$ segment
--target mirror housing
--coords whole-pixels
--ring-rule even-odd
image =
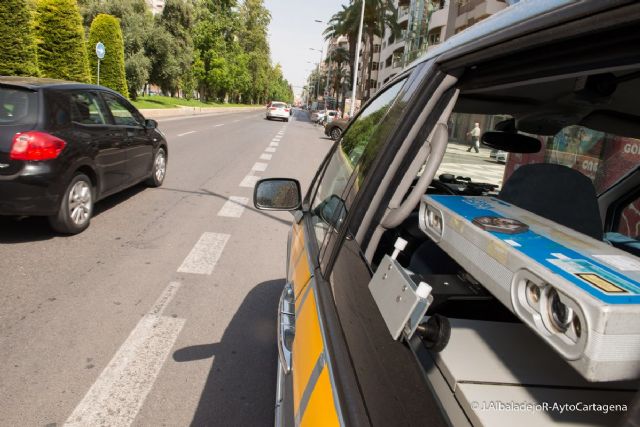
[[[270,178],[259,180],[255,186],[253,198],[254,206],[260,210],[268,210],[291,211],[300,209],[301,205],[301,194],[300,185],[298,181],[294,179],[284,178]]]
[[[327,199],[322,202],[316,209],[320,218],[332,228],[337,233],[340,229],[342,224],[346,218],[346,208],[344,200],[337,195],[333,194]]]
[[[158,127],[158,123],[156,120],[150,119],[146,119],[145,122],[145,128],[150,129],[155,129]]]

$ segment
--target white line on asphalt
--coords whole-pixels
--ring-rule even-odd
[[[241,187],[253,188],[261,177],[250,174],[246,176],[245,176],[239,185]]]
[[[252,170],[255,171],[261,172],[265,171],[268,165],[267,163],[257,162],[253,165]]]
[[[281,137],[277,136],[273,138],[272,141],[278,141],[278,143],[281,139]]]
[[[275,141],[275,143],[273,140],[271,143],[270,141],[270,146],[275,147],[279,146],[279,142]]]
[[[272,158],[272,154],[266,154],[264,153],[260,155],[260,159],[263,160],[271,160]]]
[[[217,215],[222,217],[226,217],[239,218],[242,214],[245,208],[249,201],[249,199],[245,197],[231,196],[224,204],[220,210]]]
[[[240,121],[241,120],[234,120],[233,123],[236,123]]]
[[[216,127],[225,126],[223,125],[225,124],[218,124],[213,127]]]
[[[177,271],[182,273],[203,274],[210,275],[213,271],[217,263],[230,236],[229,234],[225,234],[205,232],[200,238]]]
[[[121,346],[82,400],[66,421],[65,426],[130,426],[136,417],[155,381],[181,330],[185,323],[185,319],[160,316],[178,290],[180,283],[172,281],[149,312],[140,320],[127,339]]]
[[[176,135],[179,137],[180,137],[191,134],[198,132],[196,131],[191,131],[183,133]]]
[[[267,152],[272,153],[276,152],[276,148],[274,147],[268,147],[264,150]]]

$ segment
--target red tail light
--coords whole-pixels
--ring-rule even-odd
[[[289,109],[285,108],[284,112],[285,110],[285,112],[289,112]]]
[[[277,110],[277,108],[275,107],[270,107],[270,110]]]
[[[65,141],[44,132],[31,131],[27,132],[17,133],[14,137],[10,153],[10,158],[14,160],[20,160],[33,161],[48,160],[57,158],[60,153],[66,145]]]

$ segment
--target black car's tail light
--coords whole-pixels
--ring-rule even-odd
[[[67,143],[61,139],[47,133],[35,131],[24,132],[17,133],[14,137],[10,154],[10,159],[17,160],[36,161],[56,159]]]

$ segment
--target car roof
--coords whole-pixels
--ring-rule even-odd
[[[70,81],[54,79],[18,76],[0,76],[0,85],[6,85],[15,86],[35,91],[45,88],[50,88],[79,89],[98,89],[113,92],[112,90],[106,87],[102,86]]]
[[[477,23],[433,48],[406,67],[408,69],[418,64],[437,57],[442,57],[438,62],[449,60],[473,52],[479,51],[503,42],[550,27],[555,27],[582,17],[618,7],[625,4],[633,3],[633,0],[604,1],[555,0],[522,0]]]

